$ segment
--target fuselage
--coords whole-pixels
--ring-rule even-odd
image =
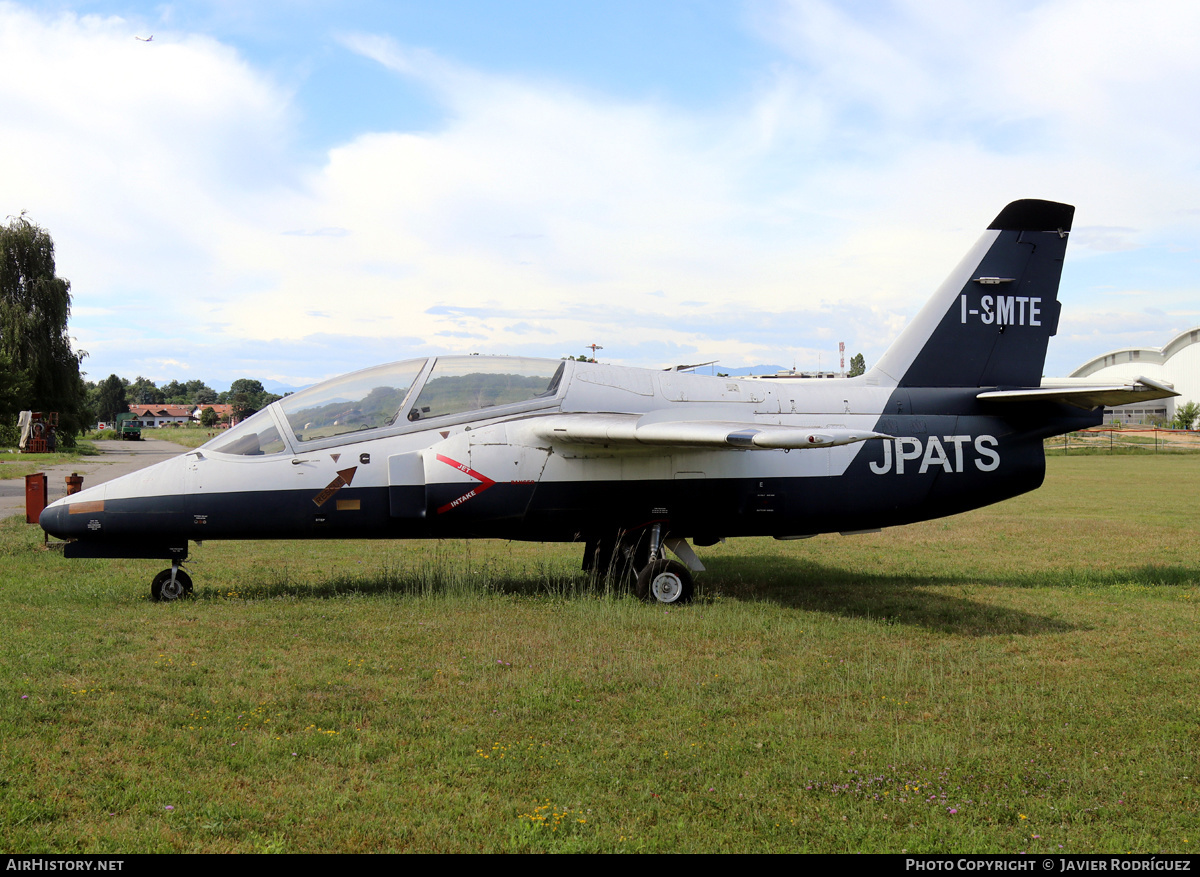
[[[650,579],[662,573],[653,560],[661,541],[679,556],[683,538],[704,544],[729,536],[769,535],[783,538],[874,529],[962,512],[1034,489],[1044,480],[1044,438],[1100,423],[1100,405],[1173,391],[1143,382],[1137,387],[1041,388],[1046,348],[1060,321],[1058,288],[1074,207],[1054,202],[1024,199],[1007,205],[868,373],[852,379],[745,380],[579,362],[505,357],[447,356],[393,363],[334,378],[282,399],[194,452],[58,502],[45,509],[40,522],[50,534],[72,540],[67,556],[172,557],[186,556],[189,539],[497,537],[541,541],[586,540],[585,564],[618,559],[630,533],[650,533],[649,555],[636,559]],[[662,584],[665,594],[686,593],[687,583]]]
[[[495,537],[539,541],[571,541],[660,521],[671,534],[705,543],[722,537],[760,535],[791,537],[872,529],[952,514],[1012,497],[1039,486],[1044,476],[1043,438],[1099,423],[1099,414],[1062,405],[992,406],[977,399],[980,389],[879,386],[870,376],[830,380],[745,380],[577,362],[493,357],[447,357],[381,366],[328,391],[321,384],[274,404],[198,450],[58,501],[46,509],[40,522],[52,536],[79,541],[79,556],[178,556],[189,540],[230,539]],[[625,442],[573,444],[548,440],[538,424],[547,418],[598,413],[627,418],[713,419],[744,424],[874,431],[890,437],[837,446],[792,450],[641,446]]]

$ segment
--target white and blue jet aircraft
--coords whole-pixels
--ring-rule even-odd
[[[66,539],[66,557],[168,558],[171,562],[151,583],[155,600],[188,596],[193,584],[182,568],[190,542],[214,539],[471,538],[585,542],[584,569],[634,578],[637,595],[664,603],[687,602],[701,564],[692,548],[737,536],[800,538],[828,532],[861,532],[959,513],[1031,491],[1044,481],[1043,439],[1101,423],[1101,406],[1177,395],[1149,379],[1107,386],[1041,379],[1047,346],[1059,323],[1058,286],[1074,207],[1042,200],[1020,200],[1007,206],[875,366],[862,376],[841,380],[745,380],[572,361],[483,356],[440,356],[391,363],[338,377],[283,398],[197,450],[54,502],[39,519],[48,534]]]

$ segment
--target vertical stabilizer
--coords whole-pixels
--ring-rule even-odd
[[[1029,199],[1012,202],[1000,212],[984,234],[866,377],[880,384],[904,387],[1034,387],[1040,384],[1049,336],[1056,334],[1059,317],[1058,287],[1074,206],[1055,202]]]

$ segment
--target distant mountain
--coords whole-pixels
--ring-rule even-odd
[[[261,382],[265,390],[273,394],[284,395],[289,393],[293,393],[305,387],[299,387],[287,385],[277,381],[263,380]]]

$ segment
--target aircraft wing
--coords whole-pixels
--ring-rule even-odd
[[[1048,402],[1063,403],[1084,409],[1149,401],[1181,395],[1169,386],[1145,377],[1140,377],[1131,383],[1102,385],[1069,383],[1069,379],[1043,383],[1042,387],[1036,388],[982,392],[976,396],[982,401],[1011,402]]]
[[[808,449],[844,445],[875,438],[892,438],[887,435],[867,430],[852,430],[819,426],[788,426],[719,420],[663,419],[653,413],[645,416],[612,414],[564,414],[539,419],[531,425],[538,438],[556,443],[619,446],[650,446],[721,449]]]

